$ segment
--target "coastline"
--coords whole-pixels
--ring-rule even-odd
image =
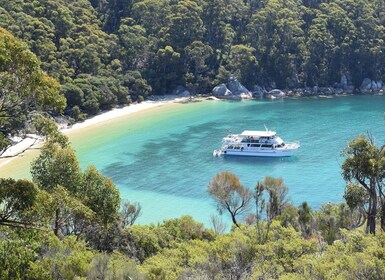
[[[119,108],[115,108],[109,111],[103,112],[90,118],[89,118],[82,122],[73,124],[72,126],[61,127],[60,131],[66,135],[75,131],[79,131],[83,129],[87,128],[122,117],[167,104],[174,103],[179,103],[190,102],[198,100],[203,100],[199,97],[195,97],[192,99],[189,97],[183,97],[175,95],[166,95],[166,96],[154,98],[151,100],[147,100],[140,103],[135,103]],[[38,155],[37,150],[44,144],[44,139],[34,134],[28,134],[25,138],[11,146],[0,156],[0,170],[13,164],[16,160],[21,158],[32,159]]]

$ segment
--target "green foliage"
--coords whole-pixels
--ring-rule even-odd
[[[74,151],[70,146],[63,147],[56,143],[47,142],[43,148],[38,158],[33,161],[31,168],[32,179],[38,186],[40,188],[44,190],[50,191],[59,185],[64,187],[73,195],[77,195],[82,179],[80,167]]]
[[[120,195],[119,191],[114,184],[109,178],[105,178],[102,174],[97,171],[95,167],[91,166],[84,172],[83,184],[81,188],[78,193],[78,195],[86,206],[88,206],[91,210],[95,212],[98,222],[105,226],[114,221],[118,213],[119,208],[120,204]]]
[[[347,75],[355,87],[359,87],[365,77],[375,80],[385,79],[384,55],[385,25],[382,1],[354,0],[259,1],[221,0],[206,1],[194,0],[172,1],[168,0],[108,1],[93,0],[69,1],[59,1],[47,0],[11,2],[0,0],[0,24],[26,43],[30,49],[41,61],[41,67],[51,76],[59,80],[63,86],[62,90],[68,101],[65,113],[78,120],[114,106],[140,100],[151,94],[162,94],[170,92],[178,86],[184,86],[193,93],[208,93],[217,83],[227,81],[230,76],[235,76],[250,89],[256,84],[269,87],[275,83],[279,88],[290,88],[308,86],[331,86],[339,82],[342,74]],[[38,103],[45,102],[44,108],[50,110],[56,108],[63,109],[64,99],[56,94],[58,85],[44,77],[46,95]],[[18,115],[17,122],[8,125],[12,127],[20,126],[25,121],[22,115]],[[12,76],[8,76],[3,82],[13,88]]]
[[[59,242],[53,237],[51,237],[47,245],[40,253],[41,258],[32,263],[28,275],[29,279],[73,279],[77,277],[85,277],[89,269],[92,258],[95,253],[88,249],[85,242],[77,240],[75,236],[70,236]]]
[[[0,71],[1,75],[0,82],[0,128],[2,135],[6,135],[17,130],[24,128],[26,120],[31,118],[31,111],[41,110],[61,112],[66,105],[65,98],[59,94],[59,84],[40,69],[40,62],[36,56],[28,48],[25,44],[15,38],[8,32],[0,27]],[[2,148],[6,144],[3,140]]]
[[[34,224],[33,223],[26,214],[30,209],[34,207],[37,201],[37,195],[38,191],[35,185],[31,182],[27,180],[15,180],[10,178],[8,179],[0,178],[0,225],[3,225],[17,227],[21,227],[26,226]]]
[[[367,139],[364,135],[360,135],[359,137],[349,142],[348,147],[343,150],[342,155],[345,156],[345,160],[342,166],[342,175],[347,182],[356,184],[354,190],[351,185],[348,185],[347,192],[348,203],[353,206],[358,203],[353,201],[358,199],[352,196],[356,192],[361,188],[360,194],[364,192],[368,195],[361,198],[364,200],[360,202],[362,208],[366,203],[367,204],[366,210],[367,216],[367,231],[371,233],[376,233],[376,226],[377,204],[380,200],[381,208],[381,228],[385,229],[385,214],[384,193],[383,189],[385,177],[385,151],[383,147],[379,148],[375,145],[373,140],[369,134]]]

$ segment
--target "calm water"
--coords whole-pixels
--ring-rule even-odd
[[[235,173],[245,186],[253,188],[258,180],[262,180],[266,176],[282,177],[288,187],[292,203],[297,205],[306,200],[312,207],[317,208],[323,203],[343,201],[344,184],[340,173],[343,160],[339,155],[342,149],[359,134],[369,132],[373,134],[377,144],[383,144],[385,140],[384,116],[385,108],[385,97],[378,96],[339,97],[331,99],[310,99],[271,101],[256,100],[239,102],[209,101],[185,104],[176,104],[166,111],[158,110],[136,114],[134,118],[110,124],[88,134],[87,138],[71,139],[83,168],[92,163],[107,176],[111,177],[120,189],[122,198],[131,201],[138,201],[142,206],[142,216],[138,219],[138,223],[158,222],[186,214],[192,215],[196,220],[209,225],[209,216],[216,213],[216,207],[207,192],[208,181],[217,173],[225,170]],[[229,128],[233,133],[245,130],[264,130],[264,123],[270,129],[276,131],[286,141],[299,140],[302,146],[295,157],[278,159],[237,157],[216,158],[212,157],[212,151],[220,147],[222,137],[226,135]]]

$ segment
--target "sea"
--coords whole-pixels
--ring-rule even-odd
[[[113,180],[119,189],[123,201],[138,202],[143,208],[137,224],[159,223],[165,220],[190,215],[197,221],[210,227],[210,217],[219,213],[215,202],[207,190],[210,181],[218,172],[227,171],[234,173],[245,187],[252,189],[266,176],[281,177],[288,188],[289,201],[297,206],[305,201],[314,209],[319,209],[323,204],[342,202],[346,183],[341,176],[341,166],[345,159],[340,154],[350,141],[362,134],[370,134],[378,145],[385,144],[385,96],[342,96],[330,98],[308,98],[273,100],[223,101],[209,100],[165,105],[155,109],[145,110],[95,127],[82,134],[74,135],[70,139],[83,169],[92,164]],[[230,132],[239,133],[245,130],[265,130],[265,127],[276,132],[286,142],[299,141],[301,145],[295,156],[286,158],[222,157],[213,157],[213,150],[220,149],[222,138]],[[226,212],[221,215],[225,223],[230,220]]]

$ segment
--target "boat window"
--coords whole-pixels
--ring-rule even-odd
[[[270,144],[262,144],[262,147],[267,147],[271,148],[273,146]]]

